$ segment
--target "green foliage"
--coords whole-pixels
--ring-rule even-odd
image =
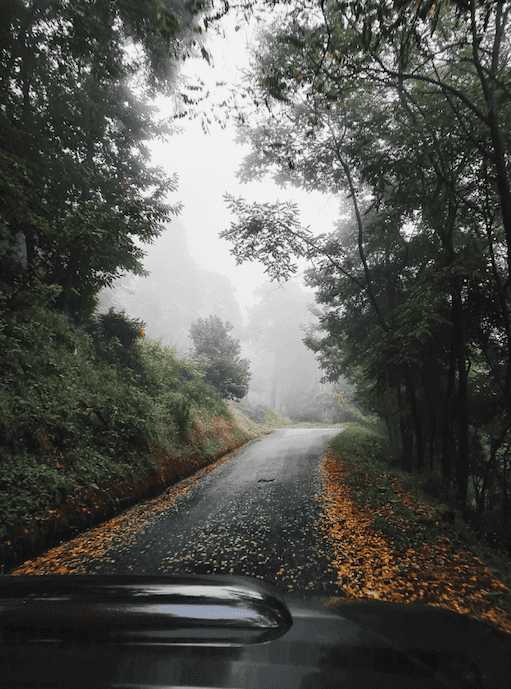
[[[238,265],[248,260],[259,260],[266,265],[266,272],[272,280],[286,280],[296,273],[298,267],[292,260],[293,255],[299,257],[308,256],[312,235],[306,230],[302,229],[297,218],[297,205],[288,202],[272,204],[248,203],[241,198],[236,199],[227,193],[224,198],[230,211],[237,216],[237,222],[232,222],[230,228],[220,233],[220,237],[232,241],[234,246],[231,251]]]
[[[335,424],[354,421],[358,415],[362,418],[362,414],[352,405],[353,411],[346,405],[340,405],[334,395],[333,391],[328,392],[318,392],[307,399],[303,400],[296,400],[300,404],[290,408],[288,404],[288,413],[292,417],[294,422],[310,422]]]
[[[392,451],[388,440],[383,437],[376,432],[369,429],[358,424],[349,424],[342,433],[336,436],[331,442],[332,447],[336,453],[343,457],[350,457],[345,461],[376,462],[388,462],[394,459]]]
[[[140,373],[141,366],[140,359],[140,348],[136,346],[145,326],[143,322],[137,319],[130,319],[124,312],[116,313],[112,307],[107,313],[95,315],[86,329],[91,336],[92,341],[97,358],[101,361],[105,361],[118,367],[121,373],[127,369]]]
[[[139,344],[141,349],[140,354],[144,372],[144,379],[146,386],[156,394],[162,395],[166,394],[170,395],[177,407],[181,407],[185,413],[185,404],[179,395],[184,395],[188,402],[189,408],[194,407],[206,409],[212,413],[223,418],[229,418],[228,405],[220,398],[213,388],[204,381],[201,369],[197,362],[192,359],[178,359],[175,349],[163,346],[158,342],[149,340]]]
[[[261,404],[253,404],[244,400],[240,400],[229,403],[236,409],[240,411],[244,416],[258,424],[269,427],[282,427],[290,424],[291,420],[287,418],[283,418],[274,412],[273,410],[266,406]]]
[[[112,311],[95,317],[87,327],[77,328],[65,315],[35,302],[31,307],[4,315],[0,322],[0,344],[3,354],[0,389],[0,539],[17,519],[29,524],[35,514],[58,505],[80,486],[94,488],[124,478],[141,479],[158,469],[160,452],[179,449],[191,430],[192,409],[230,419],[229,407],[203,379],[197,364],[190,360],[179,360],[174,351],[141,337],[140,323]]]
[[[179,211],[179,204],[170,207],[166,202],[168,192],[176,189],[177,180],[151,165],[147,143],[155,137],[165,137],[173,130],[171,118],[159,118],[151,101],[157,93],[179,95],[174,88],[180,61],[192,55],[208,55],[202,47],[200,19],[215,9],[213,4],[185,3],[180,0],[98,1],[78,0],[72,3],[57,0],[32,6],[20,1],[6,3],[1,12],[2,60],[0,64],[0,258],[5,283],[11,295],[0,307],[10,304],[12,293],[25,288],[37,270],[40,281],[60,287],[56,304],[79,322],[94,312],[96,294],[124,272],[143,273],[140,243],[149,242],[161,232],[162,224]]]
[[[265,426],[272,428],[282,428],[292,424],[289,418],[281,416],[269,408],[265,413],[263,422]]]
[[[249,367],[250,363],[247,359],[243,359],[239,356],[241,348],[239,342],[228,334],[233,327],[229,322],[224,323],[216,316],[211,316],[205,320],[200,318],[190,327],[190,336],[194,346],[193,354],[195,361],[200,362],[205,382],[214,388],[223,399],[241,399],[247,394],[250,375]]]
[[[248,418],[260,424],[264,423],[265,414],[267,410],[267,408],[260,404],[254,405],[247,402],[241,401],[232,402],[232,404]]]
[[[144,450],[151,433],[150,415],[151,399],[119,377],[115,368],[108,364],[95,362],[89,336],[72,326],[66,317],[44,307],[35,306],[28,312],[13,314],[2,321],[0,339],[5,356],[0,383],[0,456],[2,460],[0,472],[1,494],[10,507],[2,516],[3,528],[10,524],[13,511],[21,519],[48,505],[58,504],[65,495],[72,494],[76,485],[101,482],[122,476],[138,476],[154,467],[153,458]]]

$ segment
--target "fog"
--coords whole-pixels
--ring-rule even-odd
[[[176,349],[181,357],[190,354],[189,327],[198,318],[216,315],[234,325],[231,335],[240,340],[244,357],[250,359],[252,376],[248,398],[251,403],[270,407],[281,414],[308,417],[305,408],[321,406],[315,397],[326,394],[333,400],[333,387],[322,385],[314,356],[303,344],[304,330],[314,319],[307,307],[314,302],[313,293],[305,287],[300,275],[292,282],[281,285],[268,282],[263,266],[255,261],[236,266],[229,243],[218,236],[232,221],[223,198],[225,192],[242,196],[250,201],[270,202],[289,200],[299,205],[301,222],[316,234],[331,231],[339,215],[339,199],[317,193],[307,194],[292,188],[281,189],[269,179],[242,185],[235,175],[248,149],[235,143],[236,131],[230,122],[224,129],[214,122],[205,133],[200,122],[184,120],[180,129],[165,142],[155,142],[152,148],[152,162],[162,167],[170,175],[177,173],[180,182],[177,191],[169,194],[169,203],[181,202],[183,207],[178,219],[171,221],[153,245],[145,245],[144,267],[151,274],[147,277],[126,276],[100,295],[100,311],[112,306],[146,322],[146,335]],[[226,37],[214,37],[209,46],[215,65],[209,67],[205,61],[191,60],[185,63],[183,77],[193,80],[198,76],[210,87],[214,103],[220,100],[215,85],[218,80],[235,81],[246,59],[246,44],[254,37],[250,27],[237,34],[232,25],[226,27]],[[172,101],[159,100],[158,106],[163,115],[173,106]],[[327,420],[330,414],[323,412],[320,419]]]

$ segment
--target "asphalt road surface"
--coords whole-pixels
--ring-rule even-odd
[[[335,571],[331,566],[320,500],[321,488],[318,466],[329,441],[340,429],[282,429],[247,447],[240,453],[208,474],[165,512],[149,520],[146,526],[130,544],[110,550],[106,558],[96,561],[88,573],[103,574],[231,574],[258,577],[272,584],[283,593],[326,595],[342,595]]]

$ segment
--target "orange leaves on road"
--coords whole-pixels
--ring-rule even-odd
[[[339,583],[350,596],[357,598],[375,598],[383,601],[419,603],[442,607],[477,618],[511,634],[511,610],[495,608],[493,600],[499,596],[509,600],[511,592],[474,554],[452,542],[445,536],[441,536],[435,545],[423,543],[420,549],[409,548],[402,553],[384,533],[373,528],[372,521],[376,514],[384,515],[391,507],[375,508],[360,505],[351,494],[348,485],[349,469],[330,447],[320,465],[324,512],[333,553],[333,564],[337,571]],[[419,514],[431,516],[433,509],[419,503],[408,493],[401,489],[395,479],[393,483],[400,500]]]
[[[197,482],[211,471],[241,452],[243,445],[210,464],[194,475],[172,486],[159,496],[144,503],[139,504],[126,512],[83,534],[48,551],[36,559],[28,560],[12,572],[11,576],[21,575],[90,574],[93,568],[99,569],[101,562],[108,558],[110,551],[135,543],[138,534],[144,529],[149,519],[164,512],[182,496],[195,486]]]
[[[35,513],[30,521],[14,523],[0,542],[0,562],[8,563],[18,558],[18,553],[26,553],[26,557],[30,556],[36,544],[55,540],[73,529],[82,531],[96,523],[107,519],[116,511],[123,500],[134,502],[163,489],[181,477],[195,473],[231,451],[242,449],[247,440],[261,435],[258,427],[244,428],[237,419],[234,425],[230,420],[212,415],[204,419],[198,417],[193,420],[192,429],[186,442],[174,449],[166,449],[151,441],[147,449],[157,462],[159,468],[136,480],[128,477],[108,481],[99,485],[93,483],[76,487],[72,494],[66,495],[55,510],[44,508]],[[55,462],[55,469],[69,472],[69,462],[52,442],[56,439],[42,432],[39,440]],[[126,445],[122,440],[119,454],[126,454]]]

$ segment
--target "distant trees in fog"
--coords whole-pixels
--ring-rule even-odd
[[[250,375],[250,362],[240,357],[241,347],[239,341],[228,334],[234,327],[228,322],[224,322],[217,316],[212,315],[207,318],[200,318],[190,327],[190,337],[193,344],[192,354],[195,359],[202,363],[204,379],[210,385],[225,399],[241,399],[247,394]]]

